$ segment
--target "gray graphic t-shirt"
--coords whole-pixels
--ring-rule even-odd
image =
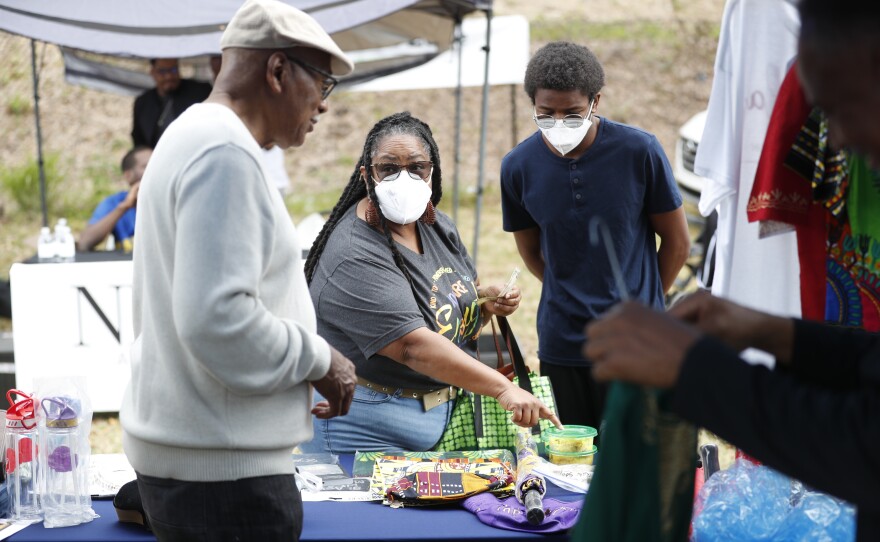
[[[476,271],[450,218],[440,211],[436,211],[436,223],[432,227],[417,222],[424,254],[418,254],[399,244],[397,248],[403,256],[414,283],[412,287],[395,263],[386,237],[356,216],[354,205],[342,217],[328,240],[310,285],[310,291],[316,310],[319,334],[356,364],[358,376],[386,386],[433,389],[444,385],[376,352],[415,329],[429,327],[472,354],[480,327],[480,308],[477,304]]]

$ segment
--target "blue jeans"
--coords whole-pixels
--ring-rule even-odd
[[[303,515],[301,498],[292,475],[265,476],[218,482],[190,482],[159,478],[137,474],[139,493],[152,530],[159,542],[195,542],[260,541],[296,542],[301,534]]]
[[[335,454],[363,451],[428,451],[439,441],[451,415],[455,402],[451,400],[426,412],[421,399],[401,397],[400,390],[396,390],[390,395],[357,385],[348,415],[325,420],[314,418],[314,439],[299,446],[303,453],[329,452]],[[315,391],[315,402],[324,399]]]

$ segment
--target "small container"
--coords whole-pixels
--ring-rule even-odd
[[[584,452],[593,450],[593,443],[594,439],[597,435],[597,430],[591,426],[571,425],[565,425],[562,430],[552,427],[545,431],[544,435],[547,451],[568,452]]]
[[[567,452],[551,450],[548,451],[548,458],[550,462],[557,465],[578,464],[585,464],[592,465],[594,457],[597,452],[597,446],[592,446],[590,451]]]

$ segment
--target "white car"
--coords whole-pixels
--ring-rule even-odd
[[[706,120],[707,113],[705,110],[696,114],[683,124],[679,130],[679,136],[675,149],[673,168],[674,175],[684,198],[694,203],[698,202],[706,179],[694,173],[694,163]]]

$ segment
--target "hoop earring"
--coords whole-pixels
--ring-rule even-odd
[[[427,225],[434,225],[436,221],[436,217],[435,208],[431,200],[429,200],[425,211],[421,217],[420,217],[419,221]]]
[[[365,211],[365,219],[369,226],[378,228],[380,225],[380,217],[371,199],[368,199],[368,203],[367,207]]]

